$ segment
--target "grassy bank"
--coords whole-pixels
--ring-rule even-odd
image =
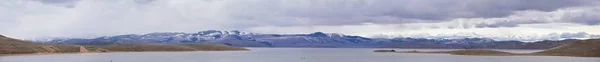
[[[87,45],[80,45],[58,44],[43,44],[25,41],[6,37],[0,35],[0,55],[12,55],[35,54],[49,54],[72,53],[82,53],[81,51],[85,51],[84,53],[90,52],[94,53],[111,52],[135,52],[158,51],[246,51],[250,49],[248,49],[240,47],[234,47],[220,44],[210,43],[205,43],[183,44],[116,44],[99,46]]]
[[[576,42],[564,45],[563,45],[549,49],[540,52],[528,53],[512,53],[499,51],[480,49],[471,49],[452,51],[408,51],[394,52],[397,53],[434,53],[443,54],[462,55],[470,55],[489,56],[517,56],[515,55],[524,56],[565,56],[584,57],[600,57],[600,39],[590,39],[586,40],[580,40]],[[378,51],[383,51],[381,50],[375,50]]]

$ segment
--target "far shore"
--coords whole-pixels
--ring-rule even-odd
[[[144,52],[200,52],[198,51],[112,51],[110,52],[96,52],[80,53],[39,53],[23,54],[0,54],[0,56],[23,56],[38,55],[52,55],[67,54],[88,54],[93,53],[91,54],[96,53],[104,54],[107,53],[129,53]],[[250,50],[221,50],[224,51],[252,51]]]
[[[463,49],[463,50],[445,51],[420,51],[416,50],[408,51],[404,51],[386,50],[376,50],[373,52],[378,52],[383,53],[387,52],[392,53],[411,53],[428,54],[446,54],[457,55],[474,56],[556,56],[573,57],[586,57],[584,56],[569,56],[561,55],[543,54],[536,54],[535,52],[533,53],[515,53],[499,51],[484,49]]]

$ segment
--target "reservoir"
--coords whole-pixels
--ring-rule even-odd
[[[394,48],[248,48],[252,51],[206,51],[184,52],[132,52],[110,53],[96,53],[74,54],[61,54],[39,55],[6,56],[0,56],[0,62],[112,62],[185,62],[600,62],[600,58],[588,57],[573,57],[551,56],[464,56],[460,55],[438,54],[401,53],[379,53],[373,52],[373,50],[380,49],[392,49]],[[453,50],[451,49],[395,49],[401,51],[409,51],[413,50],[426,51],[440,51]],[[527,53],[536,52],[542,50],[498,50],[503,51],[517,53]]]

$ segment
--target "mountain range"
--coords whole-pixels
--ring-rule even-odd
[[[501,41],[507,41],[514,40],[528,42],[533,42],[547,40],[555,40],[574,39],[589,39],[600,38],[600,34],[592,34],[585,32],[557,32],[545,34],[533,34],[529,33],[517,34],[486,34],[471,32],[458,32],[460,33],[456,33],[448,34],[449,33],[444,34],[440,34],[420,33],[407,34],[393,35],[383,35],[385,34],[371,36],[373,37],[380,38],[390,38],[403,37],[422,38],[444,38],[448,39],[453,38],[451,39],[469,38],[473,38],[477,37],[482,38],[486,38],[493,39]]]
[[[455,38],[451,39],[437,38],[411,38],[407,37],[387,38],[371,38],[333,33],[316,32],[307,34],[266,34],[254,33],[239,31],[228,31],[208,30],[194,33],[169,32],[142,34],[143,35],[136,34],[109,36],[88,39],[82,38],[60,38],[37,41],[40,42],[55,44],[68,44],[91,45],[127,44],[145,44],[149,43],[168,44],[194,43],[205,42],[219,43],[232,46],[251,47],[332,47],[355,48],[463,48],[467,49],[474,48],[487,48],[510,49],[540,49],[549,48],[568,43],[572,43],[567,41],[548,41],[532,42],[510,41],[499,41],[487,38]]]

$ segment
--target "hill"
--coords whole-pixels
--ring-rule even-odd
[[[10,38],[3,36],[0,35],[0,54],[19,54],[38,53],[66,53],[75,52],[79,52],[79,46],[75,45],[57,45],[59,44],[54,45],[42,44],[25,41],[16,39]]]
[[[219,44],[213,43],[204,43],[182,44],[116,44],[97,42],[104,45],[80,45],[58,44],[43,44],[25,41],[16,39],[10,38],[0,35],[0,55],[7,54],[21,54],[44,53],[80,53],[81,51],[90,52],[129,52],[152,51],[236,51],[249,50],[244,48],[238,47],[234,47],[226,45]],[[82,48],[79,47],[84,47]]]
[[[533,53],[535,55],[544,55],[561,56],[573,56],[590,57],[600,57],[600,39],[589,39],[587,40],[583,40],[573,43],[565,45],[560,46],[546,50],[541,52]]]
[[[573,41],[575,42],[548,49],[540,52],[530,53],[518,53],[520,54],[506,52],[490,50],[476,49],[471,49],[452,51],[424,51],[426,52],[418,51],[408,51],[398,52],[401,53],[443,53],[457,55],[475,55],[494,56],[502,56],[521,55],[540,56],[568,56],[587,57],[600,57],[600,39],[589,39],[585,40],[561,40],[564,41]]]

